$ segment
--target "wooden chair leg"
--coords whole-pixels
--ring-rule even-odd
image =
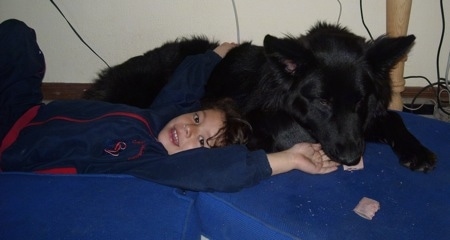
[[[407,32],[411,10],[412,0],[386,0],[386,27],[387,35],[392,37],[405,36]],[[389,109],[402,111],[403,107],[403,103],[401,93],[405,90],[404,69],[404,63],[406,60],[406,55],[404,60],[400,61],[395,67],[391,73],[391,78],[392,96],[390,104]]]

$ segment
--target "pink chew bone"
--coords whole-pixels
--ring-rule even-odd
[[[364,167],[363,158],[362,156],[358,164],[353,166],[349,166],[343,165],[343,169],[346,171],[362,170]]]
[[[360,216],[366,219],[370,220],[374,217],[375,213],[376,212],[380,209],[380,205],[378,201],[365,197],[363,197],[359,202],[357,206],[355,207],[353,211]]]

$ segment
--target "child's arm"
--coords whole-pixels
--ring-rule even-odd
[[[177,67],[170,80],[158,95],[152,104],[150,108],[166,106],[177,104],[181,104],[183,105],[190,104],[201,99],[204,95],[204,88],[212,71],[216,65],[227,54],[229,50],[236,46],[236,44],[230,43],[223,43],[212,51],[208,51],[205,53],[186,57],[181,64]]]
[[[125,163],[128,170],[124,171],[122,167],[118,172],[129,174],[166,185],[197,191],[214,191],[235,192],[247,187],[253,186],[273,175],[284,173],[293,170],[298,170],[313,174],[324,174],[337,170],[338,164],[331,161],[321,150],[319,144],[300,143],[287,150],[275,153],[267,154],[261,150],[250,152],[245,146],[239,145],[231,145],[226,147],[209,149],[207,148],[198,148],[177,153],[172,155],[149,161],[129,161]],[[113,168],[110,172],[115,172]]]

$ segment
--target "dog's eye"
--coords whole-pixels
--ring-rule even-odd
[[[361,111],[359,110],[364,109],[364,105],[366,104],[365,99],[360,99],[357,103],[356,101],[355,107],[355,111]]]
[[[326,99],[319,99],[319,103],[322,105],[326,106],[330,106],[331,105],[331,101]]]

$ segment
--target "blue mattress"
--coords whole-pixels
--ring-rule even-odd
[[[342,170],[328,175],[314,176],[298,172],[292,172],[274,177],[254,187],[246,189],[238,193],[201,193],[197,198],[196,207],[199,212],[203,234],[210,239],[369,239],[450,239],[450,124],[414,115],[402,113],[406,125],[423,143],[437,154],[439,161],[435,170],[429,173],[413,172],[399,164],[395,155],[387,145],[379,144],[369,144],[364,155],[364,170],[350,172]],[[352,211],[362,197],[367,197],[377,200],[380,204],[380,209],[371,220],[364,219]]]
[[[0,239],[194,239],[200,239],[201,234],[211,239],[362,239],[366,240],[375,239],[450,239],[450,124],[402,112],[406,125],[421,141],[438,155],[439,161],[435,170],[427,174],[411,171],[399,165],[396,157],[388,146],[381,144],[368,144],[364,157],[364,170],[350,172],[341,170],[327,175],[309,175],[296,171],[273,177],[256,186],[237,193],[203,193],[187,192],[124,175],[45,175],[22,173],[0,173]],[[365,219],[354,213],[353,209],[362,197],[368,197],[379,201],[381,207],[372,220]]]
[[[88,240],[103,239],[131,239],[135,240],[144,239],[197,239],[200,235],[200,227],[197,220],[198,216],[193,206],[197,193],[185,193],[179,190],[163,186],[129,176],[117,175],[44,175],[20,173],[1,173],[0,178],[0,239],[11,240],[27,239],[31,240],[44,239],[84,239]]]

